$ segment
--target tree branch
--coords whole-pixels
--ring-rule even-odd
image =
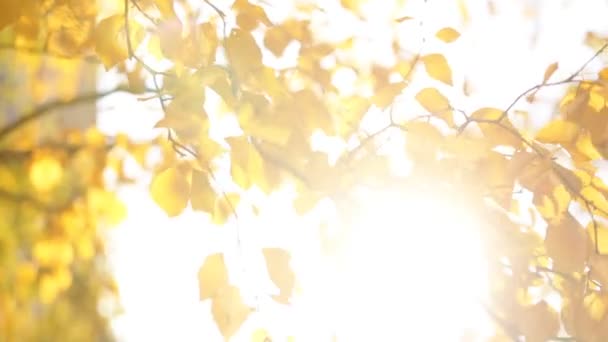
[[[68,100],[57,100],[38,106],[15,121],[1,128],[0,129],[0,142],[12,133],[30,122],[41,118],[46,115],[50,114],[54,110],[88,102],[97,100],[112,94],[119,92],[131,92],[128,88],[123,86],[119,86],[115,88],[107,91],[85,93]]]

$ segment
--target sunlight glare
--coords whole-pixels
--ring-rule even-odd
[[[485,270],[478,233],[479,227],[474,214],[463,204],[436,196],[413,194],[406,195],[388,191],[380,194],[364,193],[363,210],[354,210],[350,213],[356,226],[352,227],[352,238],[344,255],[345,263],[331,280],[324,278],[323,282],[334,290],[327,294],[326,303],[330,303],[332,315],[337,327],[335,333],[339,340],[352,341],[409,340],[457,341],[463,334],[472,331],[481,334],[485,331],[491,331],[491,327],[481,305],[487,283]]]

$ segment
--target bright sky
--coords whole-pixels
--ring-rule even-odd
[[[463,27],[456,0],[408,0],[407,11],[398,15],[409,15],[425,21],[414,42],[410,36],[404,37],[415,52],[421,34],[430,38],[438,28],[450,25],[463,34],[457,42],[446,48],[427,38],[423,51],[444,51],[454,70],[455,90],[441,89],[454,101],[453,105],[468,112],[483,106],[506,107],[517,94],[541,81],[545,68],[558,60],[559,68],[554,77],[558,79],[568,76],[594,53],[582,43],[587,32],[607,33],[608,4],[601,0],[576,1],[572,0],[494,1],[496,15],[489,16],[487,0],[465,0],[471,19],[469,27]],[[210,303],[198,301],[197,272],[206,255],[225,248],[235,250],[235,226],[211,227],[204,214],[188,213],[171,220],[150,200],[145,177],[141,184],[123,189],[121,194],[129,206],[129,217],[123,224],[110,232],[108,254],[121,292],[124,313],[112,323],[121,341],[222,341],[210,315]],[[391,249],[387,242],[413,238],[406,232],[394,237],[395,223],[408,213],[413,224],[424,222],[435,230],[458,224],[468,226],[473,216],[446,215],[453,221],[427,220],[434,215],[414,216],[429,210],[431,200],[411,201],[408,210],[387,205],[394,194],[371,194],[382,205],[370,206],[360,219],[361,227],[383,226],[383,235],[363,231],[353,242],[352,263],[334,285],[339,295],[324,299],[344,304],[335,308],[317,298],[302,303],[298,312],[287,314],[255,295],[273,288],[268,283],[251,283],[251,278],[237,272],[231,280],[246,285],[244,295],[255,301],[269,317],[282,317],[285,328],[294,322],[305,322],[298,327],[309,335],[304,341],[324,341],[319,334],[325,332],[324,324],[332,320],[340,327],[346,341],[373,341],[380,337],[417,336],[428,338],[433,330],[426,326],[437,322],[421,319],[430,316],[444,320],[443,326],[457,330],[466,323],[458,320],[462,303],[453,302],[447,313],[439,318],[431,311],[433,302],[426,302],[417,296],[382,297],[396,293],[384,288],[378,296],[360,294],[365,290],[374,291],[375,284],[363,281],[359,272],[378,272],[378,264],[394,258],[405,260],[412,257],[400,244]],[[254,251],[265,243],[289,245],[298,248],[294,241],[311,238],[314,231],[307,229],[306,220],[297,221],[288,215],[290,211],[284,198],[277,197],[258,218],[241,216],[243,255],[255,257]],[[150,104],[117,95],[100,103],[99,125],[106,133],[128,132],[142,139],[154,134],[151,128],[160,114],[150,110]],[[382,21],[393,16],[389,8],[370,1],[370,11],[379,23],[366,31],[372,40],[369,45],[361,46],[361,58],[382,59]],[[418,324],[399,330],[376,331],[372,318],[387,310],[386,303],[404,303],[395,310],[412,305],[419,300],[418,311],[396,312],[388,318],[407,317]],[[522,103],[519,109],[530,109],[533,113],[532,122],[539,124],[546,120],[561,89],[546,89],[537,94],[540,101],[532,106]],[[473,234],[468,242],[472,255],[462,255],[461,262],[470,266],[469,279],[483,278],[482,266],[475,264],[475,238]],[[263,322],[264,316],[260,315],[247,322],[235,340],[249,341],[247,333],[257,327],[256,318]],[[332,17],[331,35],[339,36],[351,27]],[[396,109],[411,109],[418,105],[408,100],[417,87],[406,92]],[[470,98],[456,97],[466,76],[473,92]],[[394,286],[413,286],[413,293],[423,285],[412,285],[409,279],[391,278]],[[369,242],[375,235],[379,248],[369,258],[362,251],[371,249]],[[255,265],[261,259],[252,259],[247,274],[260,272]],[[322,288],[330,286],[311,277],[308,284]],[[278,0],[266,0],[279,11],[285,3]],[[473,317],[479,325],[477,312],[464,313],[462,321]],[[588,66],[589,75],[599,69],[599,61]],[[221,8],[228,8],[229,1],[213,1]],[[372,222],[379,216],[389,218],[382,224]],[[391,212],[397,212],[401,215],[391,220]],[[421,241],[428,242],[431,237],[422,235]],[[449,341],[450,335],[437,337]]]

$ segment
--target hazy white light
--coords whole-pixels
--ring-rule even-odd
[[[476,233],[479,228],[474,215],[461,203],[450,202],[446,199],[422,194],[405,195],[387,192],[379,194],[367,193],[363,209],[351,212],[354,223],[352,239],[343,257],[347,264],[336,273],[325,275],[319,280],[324,297],[319,301],[326,316],[333,321],[337,338],[346,341],[420,340],[433,341],[455,341],[468,330],[485,332],[491,328],[480,304],[484,296],[486,285],[486,273],[479,239]]]

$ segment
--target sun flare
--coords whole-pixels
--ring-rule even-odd
[[[363,193],[362,210],[351,210],[352,233],[346,246],[337,257],[343,261],[338,268],[316,280],[333,289],[323,291],[321,303],[326,316],[334,324],[333,333],[339,340],[352,341],[454,341],[465,335],[490,333],[490,323],[483,310],[482,302],[484,298],[486,285],[486,271],[478,232],[481,227],[473,211],[464,204],[435,195],[397,193],[396,191],[384,191],[380,193]]]

